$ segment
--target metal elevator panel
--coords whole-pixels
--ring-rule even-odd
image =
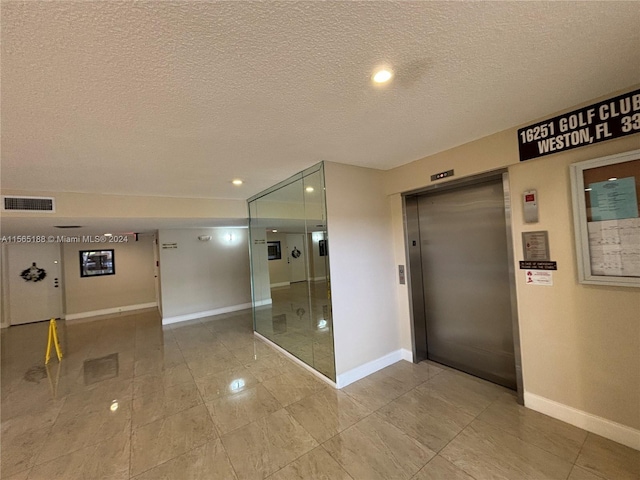
[[[419,227],[420,257],[426,331],[427,357],[433,360],[516,390],[516,379],[509,270],[503,187],[501,178],[487,182],[417,196]]]

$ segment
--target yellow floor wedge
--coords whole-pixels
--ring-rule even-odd
[[[60,362],[63,356],[59,342],[57,332],[56,320],[53,317],[50,321],[49,329],[48,342],[45,359],[45,365],[49,363],[51,355],[51,350],[52,342],[55,346],[57,357]]]

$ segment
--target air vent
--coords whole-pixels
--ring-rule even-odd
[[[25,212],[32,212],[55,213],[55,199],[52,197],[34,197],[12,196],[2,196],[2,211]]]

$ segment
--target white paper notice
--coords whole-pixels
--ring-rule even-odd
[[[538,270],[525,270],[526,283],[530,285],[540,285],[553,286],[553,278],[552,271]]]
[[[591,262],[591,271],[592,275],[615,276],[623,276],[640,277],[640,218],[632,218],[628,219],[588,222],[589,243]]]

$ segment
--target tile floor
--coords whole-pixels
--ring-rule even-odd
[[[612,480],[639,479],[640,453],[517,405],[511,391],[435,364],[399,362],[337,392],[253,336],[251,312],[245,311],[162,328],[156,312],[145,312],[85,323],[59,324],[65,356],[60,366],[55,359],[46,369],[42,364],[48,324],[16,326],[2,332],[1,478],[8,480],[63,479],[207,480],[218,479],[393,479],[436,480],[527,479]]]

